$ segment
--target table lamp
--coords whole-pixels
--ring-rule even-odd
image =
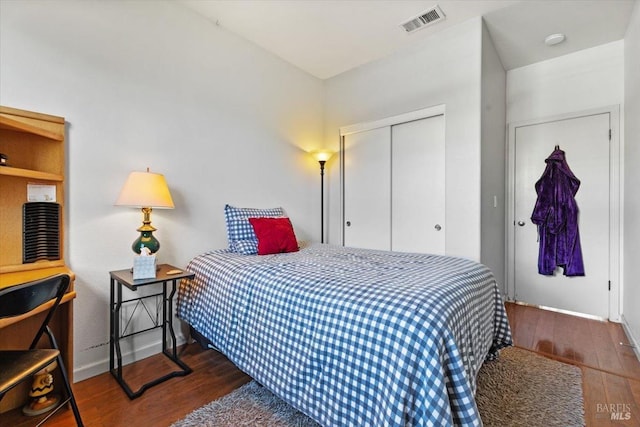
[[[148,248],[152,254],[157,252],[160,247],[160,243],[152,234],[156,229],[151,224],[150,216],[153,208],[170,209],[174,209],[174,204],[165,179],[163,174],[151,173],[148,167],[146,172],[131,172],[128,177],[115,204],[117,206],[124,206],[141,208],[143,215],[143,224],[137,230],[142,234],[132,243],[132,250],[136,253],[140,254],[142,246]]]

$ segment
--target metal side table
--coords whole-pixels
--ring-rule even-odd
[[[134,280],[131,269],[110,271],[110,371],[131,400],[141,396],[147,389],[174,377],[184,376],[192,372],[191,368],[181,361],[177,352],[176,338],[172,322],[173,316],[173,298],[175,294],[178,281],[182,279],[190,279],[194,277],[193,273],[179,269],[169,264],[160,264],[155,278]],[[122,371],[122,357],[120,345],[120,339],[142,333],[157,328],[162,328],[162,352],[181,369],[174,371],[142,385],[137,391],[133,391],[124,378]],[[162,297],[162,319],[160,323],[157,312],[155,320],[146,310],[153,323],[152,327],[133,332],[121,331],[121,308],[123,304],[135,302],[144,306],[144,299]],[[126,300],[122,300],[122,290],[123,286],[133,291],[137,291],[138,287],[162,284],[162,292]],[[167,348],[167,331],[170,336],[170,345],[171,351]],[[179,273],[167,274],[173,270],[179,270]],[[135,307],[131,316],[135,314]]]

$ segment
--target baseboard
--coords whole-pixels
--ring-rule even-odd
[[[109,366],[108,343],[107,344],[107,355],[99,360],[89,364],[75,368],[73,372],[74,378],[74,382],[78,382],[104,373],[109,371]],[[131,351],[122,354],[123,365],[127,365],[131,363],[160,353],[162,345],[160,338],[158,341],[153,342],[135,349],[135,351]],[[182,334],[176,334],[177,345],[179,346],[187,342],[187,337]]]
[[[599,316],[577,312],[546,306],[528,303],[516,300],[512,301],[509,301],[515,304],[525,306],[537,308],[542,310],[551,311],[572,316],[574,316],[602,322],[606,322],[610,320]],[[614,322],[619,323],[619,320]]]
[[[640,340],[636,337],[634,335],[631,328],[626,319],[624,315],[621,315],[621,322],[625,333],[633,348],[636,357],[640,362]]]

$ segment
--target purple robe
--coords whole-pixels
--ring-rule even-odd
[[[565,159],[565,153],[557,147],[545,161],[547,165],[544,172],[535,185],[538,197],[531,218],[532,222],[538,226],[539,243],[538,270],[540,275],[553,275],[556,267],[563,267],[565,276],[584,276],[584,269],[578,227],[578,207],[574,197],[580,187],[580,182],[571,171]]]

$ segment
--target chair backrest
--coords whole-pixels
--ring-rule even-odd
[[[55,299],[45,318],[41,327],[35,337],[31,347],[34,348],[42,335],[46,330],[51,319],[64,294],[68,288],[70,283],[70,277],[65,273],[56,275],[21,284],[8,287],[0,290],[0,318],[11,317],[24,314],[53,299]]]

